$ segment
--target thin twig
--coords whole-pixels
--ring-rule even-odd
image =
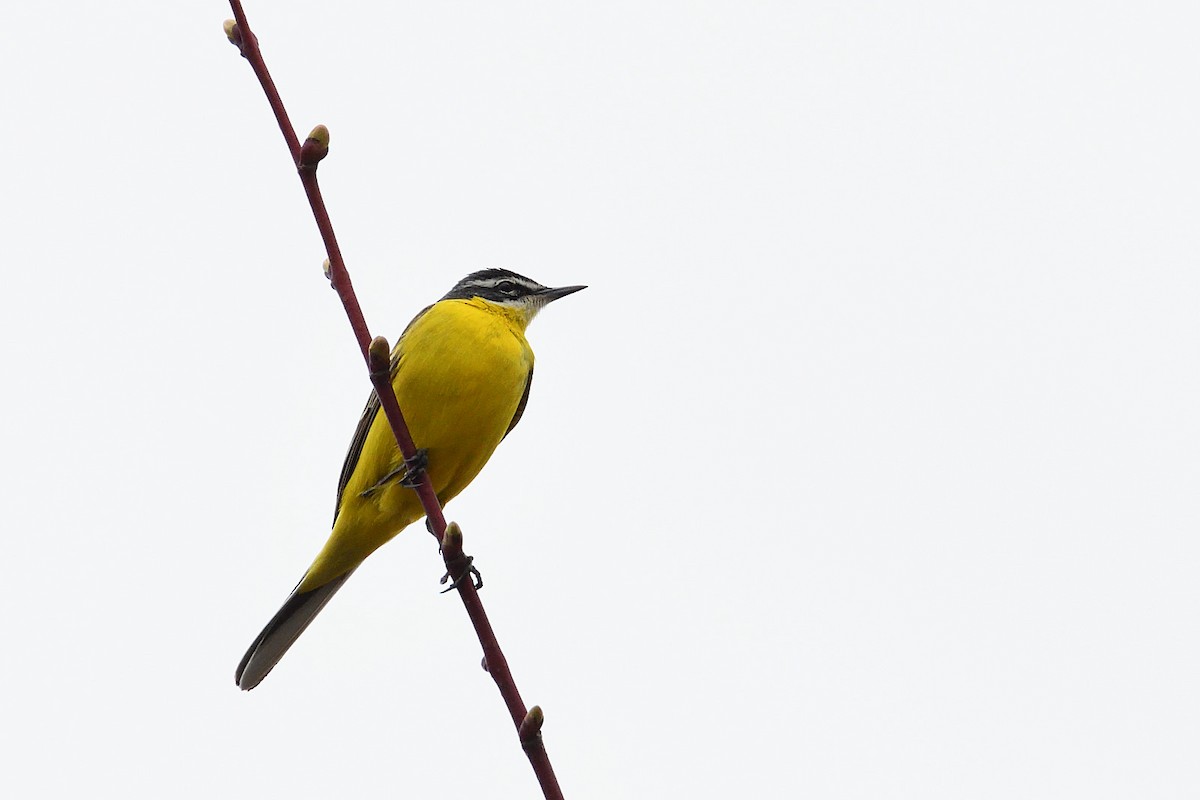
[[[226,23],[226,34],[249,62],[263,89],[285,139],[299,174],[328,254],[330,280],[343,305],[369,370],[372,384],[404,458],[410,461],[417,451],[391,385],[388,342],[383,337],[371,338],[341,254],[317,181],[317,164],[328,154],[329,136],[324,126],[317,126],[302,145],[295,133],[239,0],[229,0],[235,20]],[[562,800],[563,796],[545,750],[540,731],[543,719],[541,708],[526,709],[469,574],[470,559],[462,554],[462,533],[456,524],[447,525],[429,475],[425,472],[416,488],[434,535],[442,545],[443,558],[477,634],[484,653],[484,666],[495,681],[516,727],[522,747],[530,761],[547,800]]]

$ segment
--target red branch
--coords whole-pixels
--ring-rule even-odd
[[[372,384],[394,433],[400,451],[407,461],[415,456],[416,449],[391,384],[388,343],[383,337],[371,338],[336,239],[317,181],[317,165],[328,153],[328,131],[322,126],[317,126],[303,144],[299,142],[239,0],[229,0],[235,20],[226,24],[226,34],[249,62],[263,89],[285,139],[302,182],[329,258],[329,278],[342,303],[368,367]],[[428,473],[422,475],[417,491],[434,535],[439,539],[448,574],[452,577],[484,651],[484,667],[494,679],[517,729],[520,742],[530,761],[547,800],[562,800],[563,796],[546,753],[541,734],[543,715],[539,706],[526,710],[471,577],[471,559],[463,554],[461,529],[454,522],[447,526]]]

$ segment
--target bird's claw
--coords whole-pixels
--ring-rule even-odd
[[[467,565],[467,569],[459,579],[452,581],[448,587],[441,592],[444,594],[458,588],[460,581],[466,577],[471,576],[475,590],[482,589],[483,583],[481,573],[473,564],[473,557],[465,555],[461,557],[466,560]],[[451,578],[451,574],[448,570],[439,580],[439,584],[446,584]]]
[[[429,465],[428,453],[427,449],[421,448],[416,450],[412,459],[405,459],[406,474],[398,480],[399,485],[416,490],[422,480]]]

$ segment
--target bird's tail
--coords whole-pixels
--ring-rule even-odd
[[[297,588],[259,634],[238,665],[235,678],[237,685],[244,690],[251,690],[261,682],[354,571],[353,569],[319,587],[303,592]]]

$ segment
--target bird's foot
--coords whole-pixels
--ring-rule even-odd
[[[464,579],[470,576],[476,590],[482,589],[483,583],[480,571],[473,564],[473,556],[461,555],[459,558],[465,561],[467,568],[458,579],[452,581],[448,587],[440,593],[446,593],[458,588],[460,582]],[[438,583],[445,584],[451,579],[451,571],[447,571],[442,577]],[[456,562],[447,566],[452,569],[460,564]]]
[[[398,481],[399,485],[413,489],[417,488],[424,476],[429,464],[428,453],[427,449],[421,448],[416,450],[412,459],[405,459],[406,472]]]

